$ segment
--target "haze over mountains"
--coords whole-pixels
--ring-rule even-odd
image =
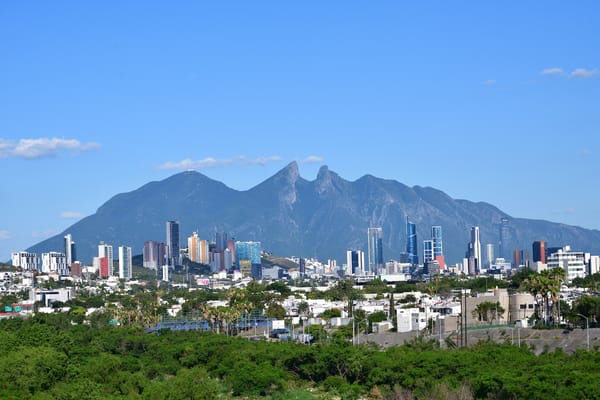
[[[343,264],[347,249],[367,249],[367,227],[383,227],[384,260],[397,259],[405,247],[406,216],[416,224],[421,261],[423,240],[430,239],[431,225],[441,225],[443,230],[443,248],[447,263],[460,262],[465,255],[471,226],[479,226],[482,248],[487,243],[499,244],[498,226],[502,218],[509,218],[508,258],[515,247],[530,251],[534,240],[545,240],[548,246],[570,245],[573,249],[600,254],[600,231],[545,221],[511,217],[489,203],[453,199],[441,191],[427,187],[409,187],[399,182],[366,175],[352,182],[343,179],[323,165],[314,181],[301,178],[296,162],[292,162],[273,176],[247,191],[235,190],[198,172],[190,171],[177,174],[161,181],[149,183],[133,191],[116,195],[100,207],[96,213],[79,221],[60,234],[39,243],[27,249],[34,252],[63,251],[63,235],[71,233],[76,243],[78,259],[87,264],[97,255],[97,245],[101,240],[116,246],[122,245],[133,246],[133,254],[140,254],[146,240],[165,241],[165,220],[179,220],[182,247],[186,247],[186,239],[195,230],[201,238],[213,240],[215,232],[224,232],[239,241],[259,240],[264,250],[283,256],[316,257],[324,261],[331,258]]]

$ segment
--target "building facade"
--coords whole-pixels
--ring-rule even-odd
[[[438,257],[443,256],[443,247],[442,230],[442,226],[432,226],[431,231],[431,236],[433,248],[433,259],[436,259]]]
[[[42,273],[56,273],[61,276],[66,276],[70,275],[70,271],[67,265],[66,261],[66,257],[64,253],[56,252],[50,252],[46,253],[42,253]]]
[[[546,263],[546,247],[545,242],[544,240],[541,240],[533,242],[532,246],[533,262],[540,262],[544,264]]]
[[[416,225],[410,221],[407,215],[406,222],[406,252],[408,255],[408,262],[414,265],[419,263],[418,251],[417,236]]]
[[[176,266],[180,265],[180,225],[178,221],[166,221],[166,241],[167,259],[168,265],[172,266]]]
[[[72,239],[72,234],[68,234],[64,236],[64,244],[66,260],[67,266],[71,267],[71,264],[77,260],[76,252],[75,243]]]
[[[32,253],[23,251],[19,252],[12,253],[11,260],[13,266],[18,267],[24,270],[37,271],[40,269],[40,260],[36,253]]]
[[[261,243],[253,241],[245,241],[247,242],[235,241],[235,247],[236,263],[239,267],[240,260],[249,260],[252,264],[257,265],[255,264],[261,265]]]
[[[119,278],[122,279],[128,280],[132,278],[132,248],[128,246],[118,246],[119,264]]]
[[[384,264],[383,259],[382,228],[368,228],[368,264],[366,272],[369,274],[375,274],[380,273],[383,268]]]
[[[166,247],[165,243],[160,242],[156,241],[147,241],[144,243],[143,258],[143,267],[157,271],[164,265],[166,265]]]
[[[470,240],[467,253],[467,257],[469,260],[469,274],[479,274],[482,267],[481,262],[482,262],[480,237],[479,230],[479,226],[472,226],[470,232]]]
[[[113,276],[114,274],[114,264],[113,249],[112,245],[107,244],[103,242],[99,242],[101,243],[98,246],[98,257],[101,258],[106,258],[108,263],[108,276]]]
[[[364,261],[365,262],[364,252],[360,250],[348,250],[346,254],[347,261],[345,275],[365,275]]]
[[[570,246],[566,246],[551,254],[547,257],[547,266],[549,270],[555,268],[563,268],[566,274],[567,281],[570,282],[576,278],[584,278],[587,274],[587,268],[585,260],[586,256],[584,252],[579,252],[571,251]]]

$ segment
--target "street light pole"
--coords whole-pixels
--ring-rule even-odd
[[[586,336],[587,350],[589,353],[590,349],[589,330],[589,318],[586,316],[581,314],[577,314],[577,315],[582,317],[585,318],[586,322]]]

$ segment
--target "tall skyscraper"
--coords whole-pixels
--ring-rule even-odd
[[[197,232],[193,232],[192,236],[188,237],[187,242],[188,253],[188,257],[192,262],[200,263],[201,256],[200,245],[201,240],[198,235]]]
[[[486,255],[485,268],[489,269],[494,263],[494,246],[492,243],[488,243],[487,245],[486,243]]]
[[[221,233],[217,232],[216,234],[215,232],[215,249],[221,251],[227,248],[228,248],[228,234],[226,233]]]
[[[168,265],[172,266],[172,267],[180,265],[179,259],[180,247],[179,225],[179,221],[166,221],[166,235],[167,255]]]
[[[472,226],[470,234],[471,240],[469,246],[469,259],[472,259],[472,267],[470,273],[474,271],[475,274],[479,273],[482,267],[481,262],[482,262],[481,251],[479,228],[478,226]]]
[[[72,239],[72,234],[68,234],[64,236],[64,244],[66,260],[66,264],[69,268],[73,262],[77,260],[76,255],[75,243]]]
[[[521,260],[522,253],[520,249],[519,248],[515,248],[513,251],[513,266],[514,268],[518,268],[521,264],[522,262],[522,258]]]
[[[545,242],[544,240],[541,240],[533,242],[532,247],[533,258],[533,262],[540,262],[544,264],[546,264],[546,247]]]
[[[406,248],[406,253],[408,253],[409,262],[415,265],[419,263],[418,251],[417,240],[416,225],[410,221],[407,215],[406,222],[406,235],[407,239]]]
[[[382,228],[368,228],[368,265],[366,273],[371,274],[378,274],[382,270],[384,265],[383,261],[382,236]]]
[[[442,231],[442,227],[440,226],[432,226],[431,233],[432,242],[433,248],[433,259],[436,259],[436,257],[443,256],[443,250]]]
[[[144,245],[143,258],[143,264],[144,268],[152,269],[158,272],[162,266],[166,264],[166,246],[164,243],[156,241],[146,241]]]
[[[434,259],[434,244],[433,240],[424,240],[423,243],[423,263],[426,264],[433,261]]]
[[[108,276],[113,276],[114,274],[114,266],[113,249],[112,245],[107,244],[103,242],[99,242],[101,243],[98,246],[98,257],[101,258],[105,257],[108,261]]]
[[[128,280],[132,278],[132,251],[131,247],[125,246],[118,246],[119,268],[119,278]]]
[[[498,256],[502,258],[509,259],[507,252],[508,252],[508,244],[510,236],[509,227],[509,220],[506,218],[501,218],[499,226],[498,250]]]
[[[365,271],[364,264],[364,252],[359,250],[347,250],[347,261],[345,275],[363,275]]]

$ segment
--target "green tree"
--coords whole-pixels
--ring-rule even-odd
[[[384,311],[377,311],[372,313],[367,316],[368,324],[368,331],[369,333],[373,332],[373,324],[385,321],[387,321],[387,313]]]
[[[337,308],[326,309],[322,314],[321,312],[320,317],[326,320],[328,320],[332,318],[337,318],[341,317],[341,310]]]
[[[476,305],[472,313],[473,317],[477,318],[480,321],[486,321],[491,324],[494,320],[498,321],[499,317],[504,314],[505,310],[498,301],[496,302],[485,301]]]

